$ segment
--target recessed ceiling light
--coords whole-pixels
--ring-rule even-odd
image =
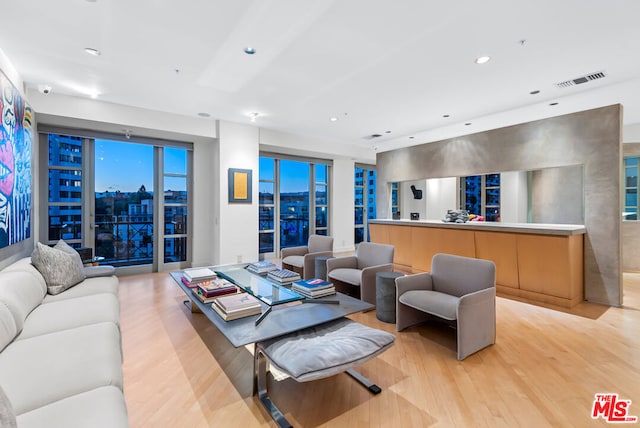
[[[475,63],[480,64],[484,64],[488,62],[491,58],[492,57],[486,56],[482,56],[477,58],[476,57]]]
[[[207,118],[211,116],[209,113],[205,112],[200,112],[196,114],[199,116],[205,118]]]
[[[259,112],[252,112],[248,114],[250,118],[251,122],[255,122],[257,117],[261,115],[260,114]]]
[[[249,46],[248,46],[244,48],[244,52],[249,55],[252,55],[256,53],[255,49]]]
[[[535,90],[530,92],[531,95],[535,95],[540,93],[540,90]]]
[[[409,139],[414,139],[415,137],[414,136],[410,136]]]
[[[445,114],[441,117],[445,118],[449,118],[451,116],[449,114]]]
[[[466,124],[465,122],[465,126],[468,126],[472,124],[471,122],[467,122]]]
[[[558,102],[553,102],[548,105],[552,106],[555,106],[559,104]]]
[[[387,134],[390,134],[391,132],[392,131],[388,130],[384,132]]]
[[[88,54],[95,56],[100,56],[101,54],[102,53],[98,50],[94,48],[85,48],[84,51]]]
[[[330,121],[335,122],[339,119],[336,117],[332,117],[331,116]]]

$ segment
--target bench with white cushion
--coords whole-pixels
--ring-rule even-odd
[[[262,342],[257,343],[254,359],[257,381],[258,393],[260,400],[280,427],[291,426],[269,397],[267,391],[268,363],[298,382],[304,382],[332,376],[339,373],[346,372],[368,388],[374,394],[381,392],[380,388],[355,371],[355,367],[377,356],[392,346],[395,341],[395,336],[387,332],[365,326],[347,318],[339,319]]]

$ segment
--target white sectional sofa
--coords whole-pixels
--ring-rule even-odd
[[[129,427],[123,390],[122,351],[119,323],[118,278],[105,267],[84,268],[85,280],[55,295],[47,293],[48,288],[44,276],[33,265],[30,258],[23,258],[0,271],[0,426],[16,426],[20,428],[43,427],[110,427]]]

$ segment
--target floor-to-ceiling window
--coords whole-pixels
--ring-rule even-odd
[[[329,221],[329,166],[321,164],[314,164],[315,174],[315,234],[322,235],[329,235],[328,227]]]
[[[309,233],[310,195],[310,173],[311,165],[307,162],[284,159],[279,162],[280,181],[279,179],[280,213],[280,248],[284,248],[303,245],[307,244]]]
[[[94,190],[95,200],[95,255],[103,257],[109,263],[121,266],[152,264],[154,255],[154,147],[148,145],[96,139],[95,144],[95,164],[94,168],[95,184]]]
[[[55,243],[61,238],[76,248],[83,246],[83,161],[84,157],[83,148],[83,138],[77,137],[53,134],[46,135],[48,158],[47,163],[48,169],[47,180],[46,211],[47,225],[45,237],[48,243]]]
[[[275,219],[276,207],[276,189],[275,168],[276,160],[273,158],[260,156],[259,161],[259,252],[262,254],[270,254],[275,253],[276,235],[276,223]]]
[[[311,234],[330,235],[329,215],[330,161],[283,156],[272,154],[262,154],[259,161],[259,251],[263,257],[277,256],[282,248],[306,245]]]
[[[189,261],[189,231],[190,144],[161,142],[156,145],[147,138],[143,143],[97,138],[88,131],[88,136],[74,136],[51,132],[41,134],[42,153],[48,155],[47,193],[42,215],[46,220],[46,241],[51,244],[62,238],[75,247],[91,247],[95,256],[103,257],[105,262],[117,267],[148,266],[153,270],[162,270],[171,264],[179,265]]]
[[[356,165],[354,171],[354,243],[357,244],[364,241],[369,241],[368,224],[368,220],[376,219],[376,170],[374,166],[362,165]]]
[[[189,216],[188,195],[189,180],[188,155],[187,150],[183,148],[166,147],[163,151],[163,159],[161,163],[164,165],[163,179],[164,211],[164,263],[188,261],[188,221]]]
[[[638,192],[639,182],[638,184],[638,179],[640,163],[638,157],[626,157],[624,160],[624,195],[623,220],[628,221],[634,221],[638,220],[639,205]]]
[[[391,182],[391,211],[393,219],[399,219],[401,214],[400,211],[400,182]]]
[[[466,176],[460,178],[460,201],[461,209],[467,210],[471,214],[484,217],[486,221],[499,222],[501,209],[500,192],[500,173],[482,175]]]

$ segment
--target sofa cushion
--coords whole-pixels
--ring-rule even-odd
[[[25,321],[22,331],[16,340],[23,340],[31,337],[102,322],[112,322],[119,325],[119,305],[118,298],[112,294],[104,293],[57,301],[50,304],[43,304],[34,309]]]
[[[104,386],[59,400],[29,412],[19,415],[17,419],[20,428],[45,428],[53,427],[76,428],[116,428],[129,426],[125,401],[122,391],[113,386]]]
[[[18,333],[22,330],[24,322],[29,313],[43,301],[42,289],[38,282],[32,274],[26,271],[20,270],[14,270],[8,271],[4,270],[0,272],[0,300],[10,311],[14,319]]]
[[[62,293],[55,295],[48,294],[44,297],[43,304],[85,296],[106,293],[112,294],[116,296],[118,295],[119,282],[117,277],[113,276],[106,277],[102,277],[88,278],[71,288]]]
[[[53,295],[58,294],[75,285],[85,279],[83,268],[82,264],[78,265],[79,254],[74,255],[58,249],[49,247],[38,242],[31,256],[33,265],[40,271],[46,282],[48,293]]]
[[[0,427],[5,428],[17,428],[16,419],[11,403],[0,385]]]
[[[0,377],[5,392],[12,404],[17,416],[59,400],[103,386],[114,385],[121,389],[123,379],[120,334],[117,324],[108,322],[85,326],[30,338],[13,342],[0,353]]]
[[[13,316],[11,312],[7,306],[0,301],[0,352],[10,343],[11,343],[18,333],[16,324]]]
[[[457,320],[457,309],[460,298],[449,294],[430,290],[412,290],[404,293],[399,297],[399,301],[406,305],[430,314],[449,320]]]
[[[36,282],[40,285],[42,292],[42,296],[45,296],[47,292],[47,286],[43,276],[38,270],[32,263],[30,257],[24,257],[11,264],[3,269],[3,272],[16,271],[24,271],[32,274]]]

